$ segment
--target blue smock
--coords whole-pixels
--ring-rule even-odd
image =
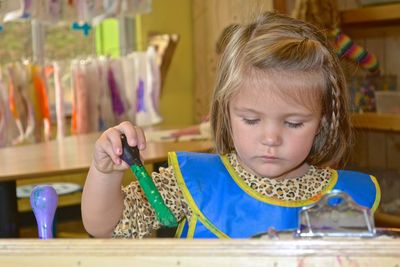
[[[185,219],[179,225],[176,236],[183,238],[248,238],[257,234],[265,232],[271,227],[278,231],[296,229],[298,225],[299,210],[303,207],[313,204],[319,200],[322,195],[334,189],[342,190],[351,196],[357,204],[370,208],[374,212],[379,204],[380,198],[380,189],[375,177],[358,172],[345,170],[331,170],[331,177],[327,186],[317,195],[305,200],[281,200],[260,194],[246,184],[239,176],[230,164],[227,157],[215,154],[184,152],[171,152],[169,156],[169,162],[173,167],[180,188],[193,213],[189,221]]]

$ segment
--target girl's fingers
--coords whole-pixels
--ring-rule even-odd
[[[136,131],[137,137],[137,145],[139,150],[144,150],[146,147],[146,140],[144,132],[141,128],[135,128],[138,130]]]
[[[120,171],[125,170],[129,168],[128,164],[122,160],[120,164],[118,165],[114,165],[113,170]]]
[[[107,132],[106,137],[107,135],[107,139],[111,144],[113,150],[116,155],[121,156],[122,154],[122,148],[121,137],[120,139],[121,132],[117,129],[114,127],[115,128],[111,128],[106,131]]]
[[[99,143],[100,150],[104,151],[104,154],[102,155],[100,154],[100,160],[107,160],[105,159],[101,159],[103,157],[107,157],[107,156],[115,163],[113,164],[120,165],[121,163],[120,154],[117,153],[118,149],[119,148],[115,148],[113,144],[110,140],[110,135],[105,135]],[[119,145],[120,147],[122,146],[120,145]]]
[[[124,122],[114,127],[110,128],[104,132],[97,142],[96,149],[96,161],[100,167],[100,169],[107,170],[124,170],[129,166],[120,158],[123,153],[121,138],[122,133],[126,135],[129,146],[138,146],[139,149],[144,149],[146,143],[144,133],[142,129],[134,126],[128,122]]]
[[[136,146],[141,150],[143,150],[144,149],[146,145],[146,141],[145,136],[143,131],[140,127],[136,127],[134,126],[129,122],[122,122],[122,123],[115,127],[113,127],[122,133],[126,134],[128,144],[133,147]]]
[[[96,142],[94,160],[95,160],[96,168],[102,171],[107,172],[114,170],[124,170],[129,167],[124,161],[120,158],[123,153],[121,138],[121,134],[125,134],[127,138],[128,144],[131,146],[137,146],[141,150],[145,149],[146,143],[145,136],[143,130],[139,127],[135,127],[129,122],[124,122],[116,126],[105,131]]]

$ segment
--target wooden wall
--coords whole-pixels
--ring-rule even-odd
[[[166,125],[172,127],[194,124],[194,117],[192,105],[194,97],[193,94],[193,49],[192,26],[192,6],[193,4],[191,0],[152,0],[152,12],[141,15],[140,28],[143,42],[141,47],[146,47],[148,42],[148,37],[150,33],[172,34],[176,34],[180,37],[175,50],[164,81],[160,101],[160,112],[163,118],[162,125]]]
[[[270,0],[193,0],[193,27],[194,49],[195,90],[195,99],[194,104],[196,121],[198,121],[208,114],[210,98],[213,88],[218,57],[215,51],[215,47],[218,37],[225,27],[233,23],[243,23],[249,21],[250,18],[262,10],[272,10],[274,1]]]
[[[396,170],[400,171],[399,161],[400,149],[400,132],[394,132],[374,130],[356,130],[356,140],[355,147],[352,159],[352,163],[362,168],[384,169],[389,170]]]

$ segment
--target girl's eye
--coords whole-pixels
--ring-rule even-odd
[[[287,126],[290,128],[299,128],[303,126],[304,124],[305,123],[300,123],[286,122]]]
[[[254,125],[258,123],[259,121],[259,119],[249,119],[243,118],[243,120],[245,123],[246,124],[250,125]]]

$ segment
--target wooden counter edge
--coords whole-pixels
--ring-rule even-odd
[[[378,239],[292,240],[256,240],[252,239],[240,240],[189,240],[167,239],[122,240],[110,239],[54,239],[48,240],[26,239],[6,239],[0,240],[0,266],[14,267],[19,266],[83,266],[211,266],[340,266],[397,266],[400,262],[400,239]]]
[[[294,256],[307,255],[315,253],[321,256],[335,255],[341,253],[351,252],[355,255],[363,256],[367,256],[372,253],[378,255],[391,255],[400,257],[400,238],[382,237],[375,238],[326,238],[322,239],[318,238],[314,239],[232,239],[228,240],[208,239],[203,239],[189,240],[170,238],[124,239],[51,239],[47,240],[31,239],[0,239],[0,256],[9,255],[36,255],[34,254],[50,255],[57,253],[68,255],[74,254],[95,255],[101,253],[116,255],[156,255],[160,257],[167,257],[171,255],[195,255],[200,256],[207,253],[211,253],[214,255],[226,255],[240,253],[268,256],[275,255],[290,255]]]

